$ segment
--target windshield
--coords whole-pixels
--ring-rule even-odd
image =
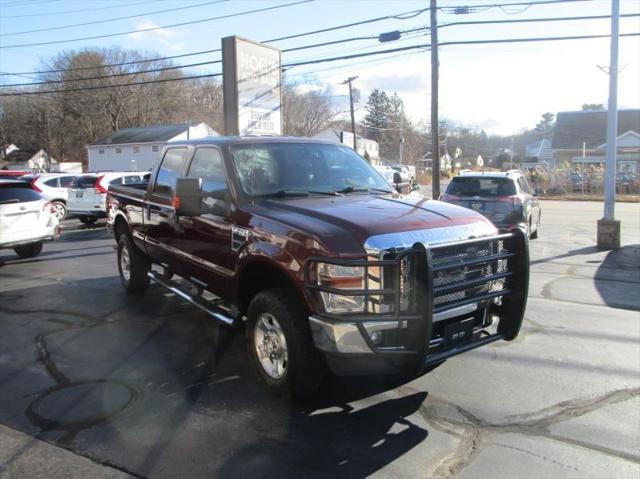
[[[507,178],[473,177],[454,177],[448,185],[446,192],[448,194],[460,196],[488,196],[492,197],[499,196],[511,196],[516,194],[516,189],[514,183],[511,179]]]
[[[348,147],[337,145],[301,143],[260,143],[237,146],[231,149],[233,162],[242,190],[247,194],[258,196],[276,195],[286,191],[296,192],[325,193],[379,190],[386,192],[392,192],[391,188],[375,169]]]

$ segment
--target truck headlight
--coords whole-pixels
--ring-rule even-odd
[[[317,285],[340,290],[344,290],[346,294],[340,294],[331,292],[321,291],[320,293],[325,309],[328,313],[348,313],[363,312],[365,308],[365,296],[360,296],[348,295],[348,290],[357,290],[364,289],[365,275],[365,267],[356,267],[319,263],[317,267]]]

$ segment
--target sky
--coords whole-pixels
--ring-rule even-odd
[[[151,56],[167,56],[219,48],[222,37],[236,35],[259,41],[385,16],[400,14],[428,7],[428,0],[316,0],[231,18],[207,21],[196,24],[102,38],[46,45],[11,47],[18,44],[47,42],[121,33],[294,3],[293,0],[0,0],[0,72],[30,72],[39,69],[43,61],[63,51],[95,47],[117,46],[145,51]],[[580,110],[582,103],[608,103],[609,38],[572,41],[481,45],[453,45],[440,47],[439,116],[459,124],[495,134],[510,135],[534,127],[544,112]],[[338,108],[346,108],[348,89],[340,83],[349,76],[359,76],[354,85],[362,93],[356,116],[362,118],[367,95],[375,88],[399,94],[411,121],[428,123],[430,106],[430,54],[426,48],[351,60],[295,67],[286,71],[286,81],[299,83],[301,88],[326,90]],[[492,2],[484,0],[465,1],[439,0],[438,7],[466,6],[473,7],[470,14],[455,15],[451,8],[438,11],[438,24],[460,21],[503,20],[610,14],[611,0],[593,0],[559,4],[503,7],[479,7]],[[559,22],[451,26],[438,29],[440,42],[532,37],[609,34],[611,21],[603,19]],[[272,43],[282,49],[361,36],[371,37],[385,32],[420,28],[429,25],[429,12],[411,18],[393,19]],[[291,52],[283,53],[283,63],[353,54],[429,43],[428,32],[420,31],[406,34],[396,41],[381,44],[375,38]],[[620,38],[618,100],[619,108],[640,108],[640,37]],[[620,33],[640,32],[640,17],[621,18]],[[179,65],[220,59],[219,52],[176,59]],[[621,13],[640,13],[640,0],[621,0]],[[185,69],[192,74],[220,72],[219,64]],[[22,76],[0,76],[0,84],[29,82],[30,75]],[[136,17],[82,26],[71,25],[132,16]],[[522,0],[491,0],[502,5]],[[26,31],[64,27],[27,34]]]

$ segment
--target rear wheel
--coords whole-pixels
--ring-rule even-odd
[[[34,257],[40,254],[42,250],[43,246],[43,241],[38,242],[29,244],[21,246],[18,246],[14,248],[15,253],[21,258],[29,258]]]
[[[97,218],[95,217],[81,217],[80,220],[83,224],[88,224],[86,225],[94,224],[97,220]]]
[[[277,394],[291,394],[295,396],[306,396],[318,389],[324,373],[324,365],[320,354],[314,346],[305,309],[294,292],[287,288],[275,288],[258,293],[252,300],[248,309],[248,318],[246,330],[246,340],[249,353],[259,376],[271,391]]]
[[[122,235],[119,240],[117,251],[118,267],[121,281],[127,292],[133,293],[145,291],[149,284],[149,279],[148,274],[151,265],[149,260],[138,250],[135,247],[128,236]]]
[[[55,217],[57,218],[59,222],[65,220],[68,214],[68,211],[66,206],[63,202],[59,201],[53,201],[52,204],[53,209]]]

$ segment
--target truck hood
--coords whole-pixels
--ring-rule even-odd
[[[356,194],[340,197],[311,197],[262,200],[255,205],[254,214],[277,222],[292,229],[278,232],[290,237],[295,232],[298,237],[300,233],[321,243],[327,251],[339,256],[362,256],[366,244],[368,249],[375,249],[390,242],[396,247],[410,245],[422,240],[426,243],[456,240],[474,236],[481,236],[495,233],[496,229],[485,217],[473,211],[453,205],[416,196],[395,197],[391,195],[361,195]]]

